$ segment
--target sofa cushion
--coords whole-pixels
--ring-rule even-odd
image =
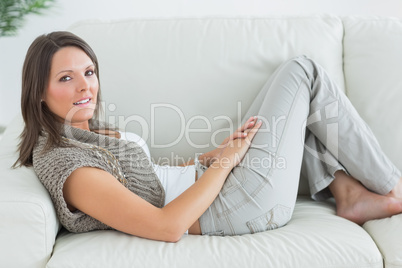
[[[346,91],[349,98],[364,119],[372,129],[383,149],[390,158],[401,171],[402,169],[402,124],[401,122],[402,108],[401,102],[402,98],[402,81],[401,77],[402,67],[402,55],[401,51],[402,43],[402,19],[370,17],[348,17],[343,19],[345,29],[344,46],[344,67],[346,86]]]
[[[59,223],[52,203],[49,194],[39,181],[33,169],[24,167],[13,169],[10,168],[17,159],[17,145],[19,141],[18,137],[22,130],[23,126],[22,116],[18,115],[6,130],[3,137],[0,141],[0,213],[1,217],[0,224],[1,267],[44,267],[51,255],[56,235],[59,229]]]
[[[402,267],[402,214],[388,218],[379,220],[368,221],[363,227],[370,234],[377,245],[384,258],[384,268],[398,268]]]
[[[98,231],[80,234],[62,233],[58,238],[56,242],[53,255],[48,264],[47,268],[71,268],[142,267],[150,268],[155,267],[212,267],[307,267],[382,267],[382,257],[371,237],[358,225],[334,215],[334,207],[332,203],[317,202],[304,198],[299,198],[291,221],[284,227],[278,229],[256,234],[230,237],[217,237],[185,235],[178,243],[169,243],[147,240],[113,231]]]
[[[341,19],[333,16],[312,16],[306,17],[236,18],[172,19],[131,19],[116,21],[93,21],[79,22],[68,29],[84,38],[93,48],[99,59],[106,120],[119,126],[122,130],[139,134],[148,144],[154,162],[175,165],[194,157],[195,153],[205,152],[220,144],[224,138],[237,128],[240,120],[263,85],[276,68],[287,59],[304,54],[316,60],[324,66],[343,90],[344,84],[342,58],[342,45],[343,31]],[[300,193],[309,194],[307,183],[303,180]]]

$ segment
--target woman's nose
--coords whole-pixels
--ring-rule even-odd
[[[89,85],[90,86],[86,76],[80,76],[79,79],[77,86],[77,90],[80,91],[85,91],[89,89]]]

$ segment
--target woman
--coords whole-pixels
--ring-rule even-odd
[[[141,237],[165,241],[178,241],[186,230],[191,234],[234,235],[264,231],[285,225],[290,220],[295,204],[300,170],[308,177],[313,198],[321,200],[334,195],[338,215],[358,223],[402,213],[402,175],[382,152],[372,133],[345,96],[331,81],[323,69],[310,59],[300,56],[281,65],[265,85],[250,108],[241,127],[225,140],[219,148],[204,154],[187,164],[196,166],[197,178],[191,178],[191,186],[177,194],[173,200],[166,202],[171,186],[166,190],[143,148],[136,143],[121,139],[121,133],[96,120],[100,99],[98,62],[93,51],[82,39],[68,32],[56,32],[36,38],[28,50],[23,69],[22,98],[22,112],[26,127],[21,135],[20,156],[16,165],[33,166],[41,181],[49,191],[62,224],[71,232],[79,232],[110,228]],[[258,131],[267,126],[273,115],[285,118],[278,124],[276,133]],[[276,157],[286,158],[286,166],[282,168],[269,167],[263,162]],[[327,135],[328,120],[337,125],[339,135]],[[321,110],[326,118],[313,121]]]

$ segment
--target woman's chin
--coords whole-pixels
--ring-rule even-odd
[[[77,128],[88,129],[89,127],[89,120],[93,118],[93,111],[92,113],[84,114],[76,114],[71,120],[65,119],[63,123],[67,125],[70,125]]]
[[[72,107],[67,113],[64,118],[65,118],[65,120],[70,122],[79,121],[87,121],[91,119],[93,117],[96,105],[91,105],[89,106],[84,108],[76,106]]]

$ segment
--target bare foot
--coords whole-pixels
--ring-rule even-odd
[[[397,186],[394,192],[386,196],[379,195],[368,190],[359,182],[342,171],[337,171],[335,174],[335,180],[330,184],[330,189],[335,198],[337,207],[337,215],[352,221],[360,225],[361,225],[370,220],[385,218],[402,213],[402,198],[400,199],[395,196],[399,194],[399,189]],[[402,188],[402,180],[398,183],[400,183]]]
[[[391,192],[387,194],[387,196],[396,198],[401,199],[402,199],[402,177],[401,177],[396,185],[391,191]]]
[[[402,213],[402,200],[395,198],[386,196],[382,196],[368,191],[369,190],[364,189],[359,192],[357,191],[341,201],[337,203],[337,215],[352,221],[360,225],[362,225],[366,222],[370,220],[385,218],[390,217],[397,214]]]

